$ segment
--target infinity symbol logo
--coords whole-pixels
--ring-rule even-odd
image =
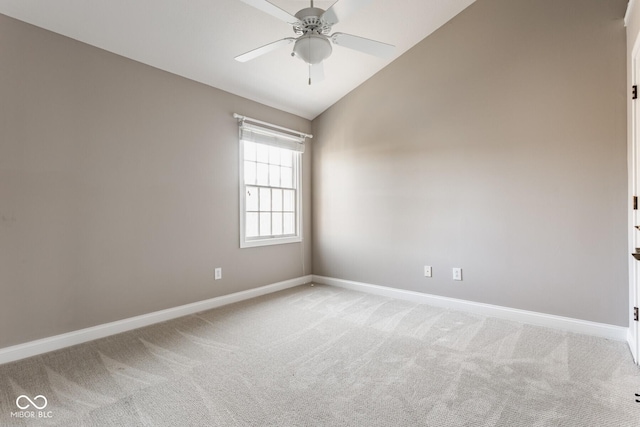
[[[32,399],[25,395],[20,395],[16,400],[16,404],[19,408],[23,410],[29,408],[30,405],[34,406],[37,409],[43,409],[47,406],[48,402],[45,396],[41,395],[36,396]],[[40,398],[44,402],[41,407],[36,403]],[[25,400],[28,402],[23,407],[20,403],[21,400]]]

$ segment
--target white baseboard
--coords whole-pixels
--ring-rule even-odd
[[[622,341],[629,341],[628,328],[576,319],[445,297],[376,285],[315,275],[301,277],[210,299],[96,326],[0,349],[0,364],[7,363],[131,330],[245,300],[312,282],[393,298],[407,300],[450,309],[465,311],[535,325]]]
[[[0,364],[6,363],[71,346],[161,322],[257,297],[312,282],[312,275],[297,278],[210,299],[146,314],[83,329],[0,349]]]
[[[440,307],[469,312],[545,327],[621,341],[628,341],[627,332],[629,328],[541,313],[469,301],[433,295],[417,292],[352,281],[313,275],[313,282],[387,297],[417,302]]]

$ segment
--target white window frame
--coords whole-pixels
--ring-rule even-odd
[[[256,120],[236,115],[239,120],[239,184],[240,248],[248,248],[302,242],[303,238],[302,215],[302,154],[304,150],[304,138],[310,136]],[[295,198],[294,202],[295,212],[294,218],[295,222],[293,235],[250,237],[246,237],[246,197],[247,187],[278,188],[245,183],[244,159],[245,147],[245,141],[287,149],[293,149],[293,188],[295,192]]]

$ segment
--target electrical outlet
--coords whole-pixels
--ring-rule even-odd
[[[432,267],[430,266],[424,266],[424,276],[427,277],[432,277]]]
[[[222,279],[222,268],[215,268],[214,279],[214,280],[218,280]]]
[[[453,268],[453,280],[458,281],[462,281],[462,269],[460,268]]]

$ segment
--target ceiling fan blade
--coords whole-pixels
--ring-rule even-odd
[[[235,57],[235,60],[242,62],[246,62],[253,59],[275,50],[283,46],[293,43],[297,39],[293,38],[284,38],[286,39],[279,40],[250,51]]]
[[[323,63],[324,62],[320,62],[320,63],[310,65],[310,71],[309,84],[316,83],[323,81],[325,78]]]
[[[290,24],[293,24],[299,21],[296,17],[290,14],[284,10],[266,0],[241,0],[241,1],[281,20]]]
[[[395,46],[365,38],[343,33],[335,33],[330,37],[334,44],[379,57],[388,58],[392,56],[395,49]]]
[[[352,14],[359,9],[369,4],[373,0],[337,0],[322,16],[323,20],[332,26],[343,20],[348,16]]]

